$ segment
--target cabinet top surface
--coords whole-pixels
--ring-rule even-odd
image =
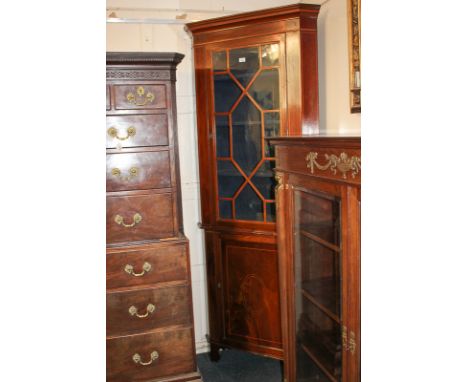
[[[290,136],[284,137],[277,137],[269,138],[270,143],[274,145],[315,145],[313,144],[322,145],[326,145],[333,144],[331,145],[343,144],[356,145],[360,147],[361,141],[361,137],[357,135],[340,135],[321,134],[317,135]]]
[[[175,52],[106,52],[106,64],[109,65],[154,65],[158,66],[162,65],[177,66],[181,62],[185,55]]]
[[[209,19],[186,24],[190,31],[194,33],[199,32],[203,32],[209,30],[222,29],[235,26],[241,23],[268,21],[284,18],[297,17],[304,13],[317,17],[320,9],[320,5],[299,3],[291,5],[265,9],[249,12]]]

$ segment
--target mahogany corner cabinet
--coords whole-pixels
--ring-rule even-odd
[[[318,133],[317,20],[320,7],[316,5],[298,4],[223,17],[186,24],[193,36],[202,219],[200,226],[205,230],[210,332],[211,360],[219,360],[219,348],[232,347],[283,360],[283,347],[281,331],[274,173],[275,153],[267,139],[274,136],[285,136]]]
[[[276,138],[270,141],[276,148],[277,166],[275,170],[278,181],[277,191],[278,241],[283,339],[285,354],[284,365],[285,379],[289,382],[360,382],[360,190],[361,168],[360,137],[334,137],[318,136],[309,138],[301,137]]]

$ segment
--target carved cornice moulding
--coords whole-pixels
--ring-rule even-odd
[[[187,24],[188,29],[192,32],[203,32],[220,28],[235,27],[239,25],[244,25],[249,22],[254,23],[259,23],[273,21],[277,19],[284,19],[286,15],[292,18],[295,17],[305,16],[307,14],[315,18],[318,16],[320,5],[298,3],[290,5],[247,12],[204,20],[190,23]]]
[[[106,61],[107,65],[124,65],[128,64],[135,65],[135,64],[142,65],[158,65],[158,67],[164,66],[166,64],[168,69],[170,68],[174,68],[181,62],[184,57],[184,55],[180,53],[170,52],[106,52]]]
[[[175,80],[175,70],[151,70],[151,69],[136,71],[121,69],[108,69],[106,72],[106,78],[109,80]]]

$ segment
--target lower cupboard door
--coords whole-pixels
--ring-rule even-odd
[[[191,328],[184,329],[156,332],[130,336],[109,338],[107,341],[107,381],[117,381],[121,382],[140,381],[144,381],[166,376],[193,372],[195,369],[193,339]]]
[[[275,244],[256,243],[234,238],[222,238],[222,256],[224,305],[224,335],[226,340],[236,344],[243,344],[243,347],[261,354],[282,358],[281,326],[279,300],[278,272],[277,252]]]

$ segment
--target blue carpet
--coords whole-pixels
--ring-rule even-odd
[[[222,351],[220,361],[216,362],[210,362],[209,353],[205,353],[197,355],[197,360],[198,366],[203,378],[203,382],[282,382],[282,374],[280,361],[256,355],[242,351],[230,349]]]

